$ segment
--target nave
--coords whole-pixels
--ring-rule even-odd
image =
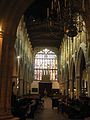
[[[63,98],[51,97],[44,96],[43,98],[38,98],[40,97],[33,96],[33,99],[29,98],[19,99],[18,100],[15,104],[16,104],[14,107],[14,111],[12,113],[15,118],[14,120],[19,120],[17,119],[22,120],[90,120],[90,117],[87,116],[90,114],[90,108],[87,107],[87,103],[86,106],[82,104],[82,106],[79,100],[76,101],[72,99]],[[18,105],[17,103],[18,101]]]
[[[68,102],[66,98],[61,104],[64,105],[64,111],[63,116],[60,111],[57,114],[57,109],[51,107],[47,104],[45,104],[43,111],[39,109],[35,115],[34,119],[39,120],[39,119],[43,120],[46,119],[53,120],[54,118],[59,120],[63,117],[67,118],[65,113],[75,116],[80,117],[84,116],[85,120],[90,116],[90,0],[30,0],[0,0],[0,120],[19,120],[19,116],[14,116],[12,112],[13,107],[12,100],[12,96],[16,96],[17,100],[17,103],[21,101],[26,97],[36,95],[40,95],[40,99],[45,93],[51,97],[57,94],[66,97],[70,98]],[[16,105],[15,111],[20,115],[22,110],[28,105],[22,106],[18,104],[18,108]],[[73,114],[75,110],[77,114]],[[46,98],[44,103],[46,103],[47,99]],[[49,107],[47,110],[47,105]],[[33,116],[33,113],[30,115]],[[68,103],[69,101],[69,107]]]
[[[38,110],[35,114],[34,119],[29,118],[25,120],[68,120],[67,116],[63,114],[59,111],[58,112],[58,108],[57,107],[53,107],[52,109],[52,99],[49,97],[44,97],[43,99],[44,101],[42,110]]]

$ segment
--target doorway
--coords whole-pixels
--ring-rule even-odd
[[[48,97],[49,95],[49,98],[52,94],[52,83],[46,83],[40,82],[39,85],[39,93],[41,97],[45,97],[44,96],[46,93]]]

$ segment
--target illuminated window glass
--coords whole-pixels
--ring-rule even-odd
[[[39,52],[35,55],[35,59],[34,74],[34,79],[37,80],[42,80],[42,75],[50,75],[50,80],[57,80],[58,77],[56,76],[58,76],[57,71],[57,57],[55,53],[47,49],[45,49]]]

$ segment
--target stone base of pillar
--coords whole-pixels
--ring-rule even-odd
[[[10,119],[11,120],[20,120],[20,118],[15,118],[17,117]],[[8,120],[8,119],[7,118],[7,120]]]

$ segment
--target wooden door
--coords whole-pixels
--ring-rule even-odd
[[[45,90],[47,92],[47,96],[51,96],[52,90],[52,83],[39,83],[39,93],[41,97],[44,97],[45,93]]]

